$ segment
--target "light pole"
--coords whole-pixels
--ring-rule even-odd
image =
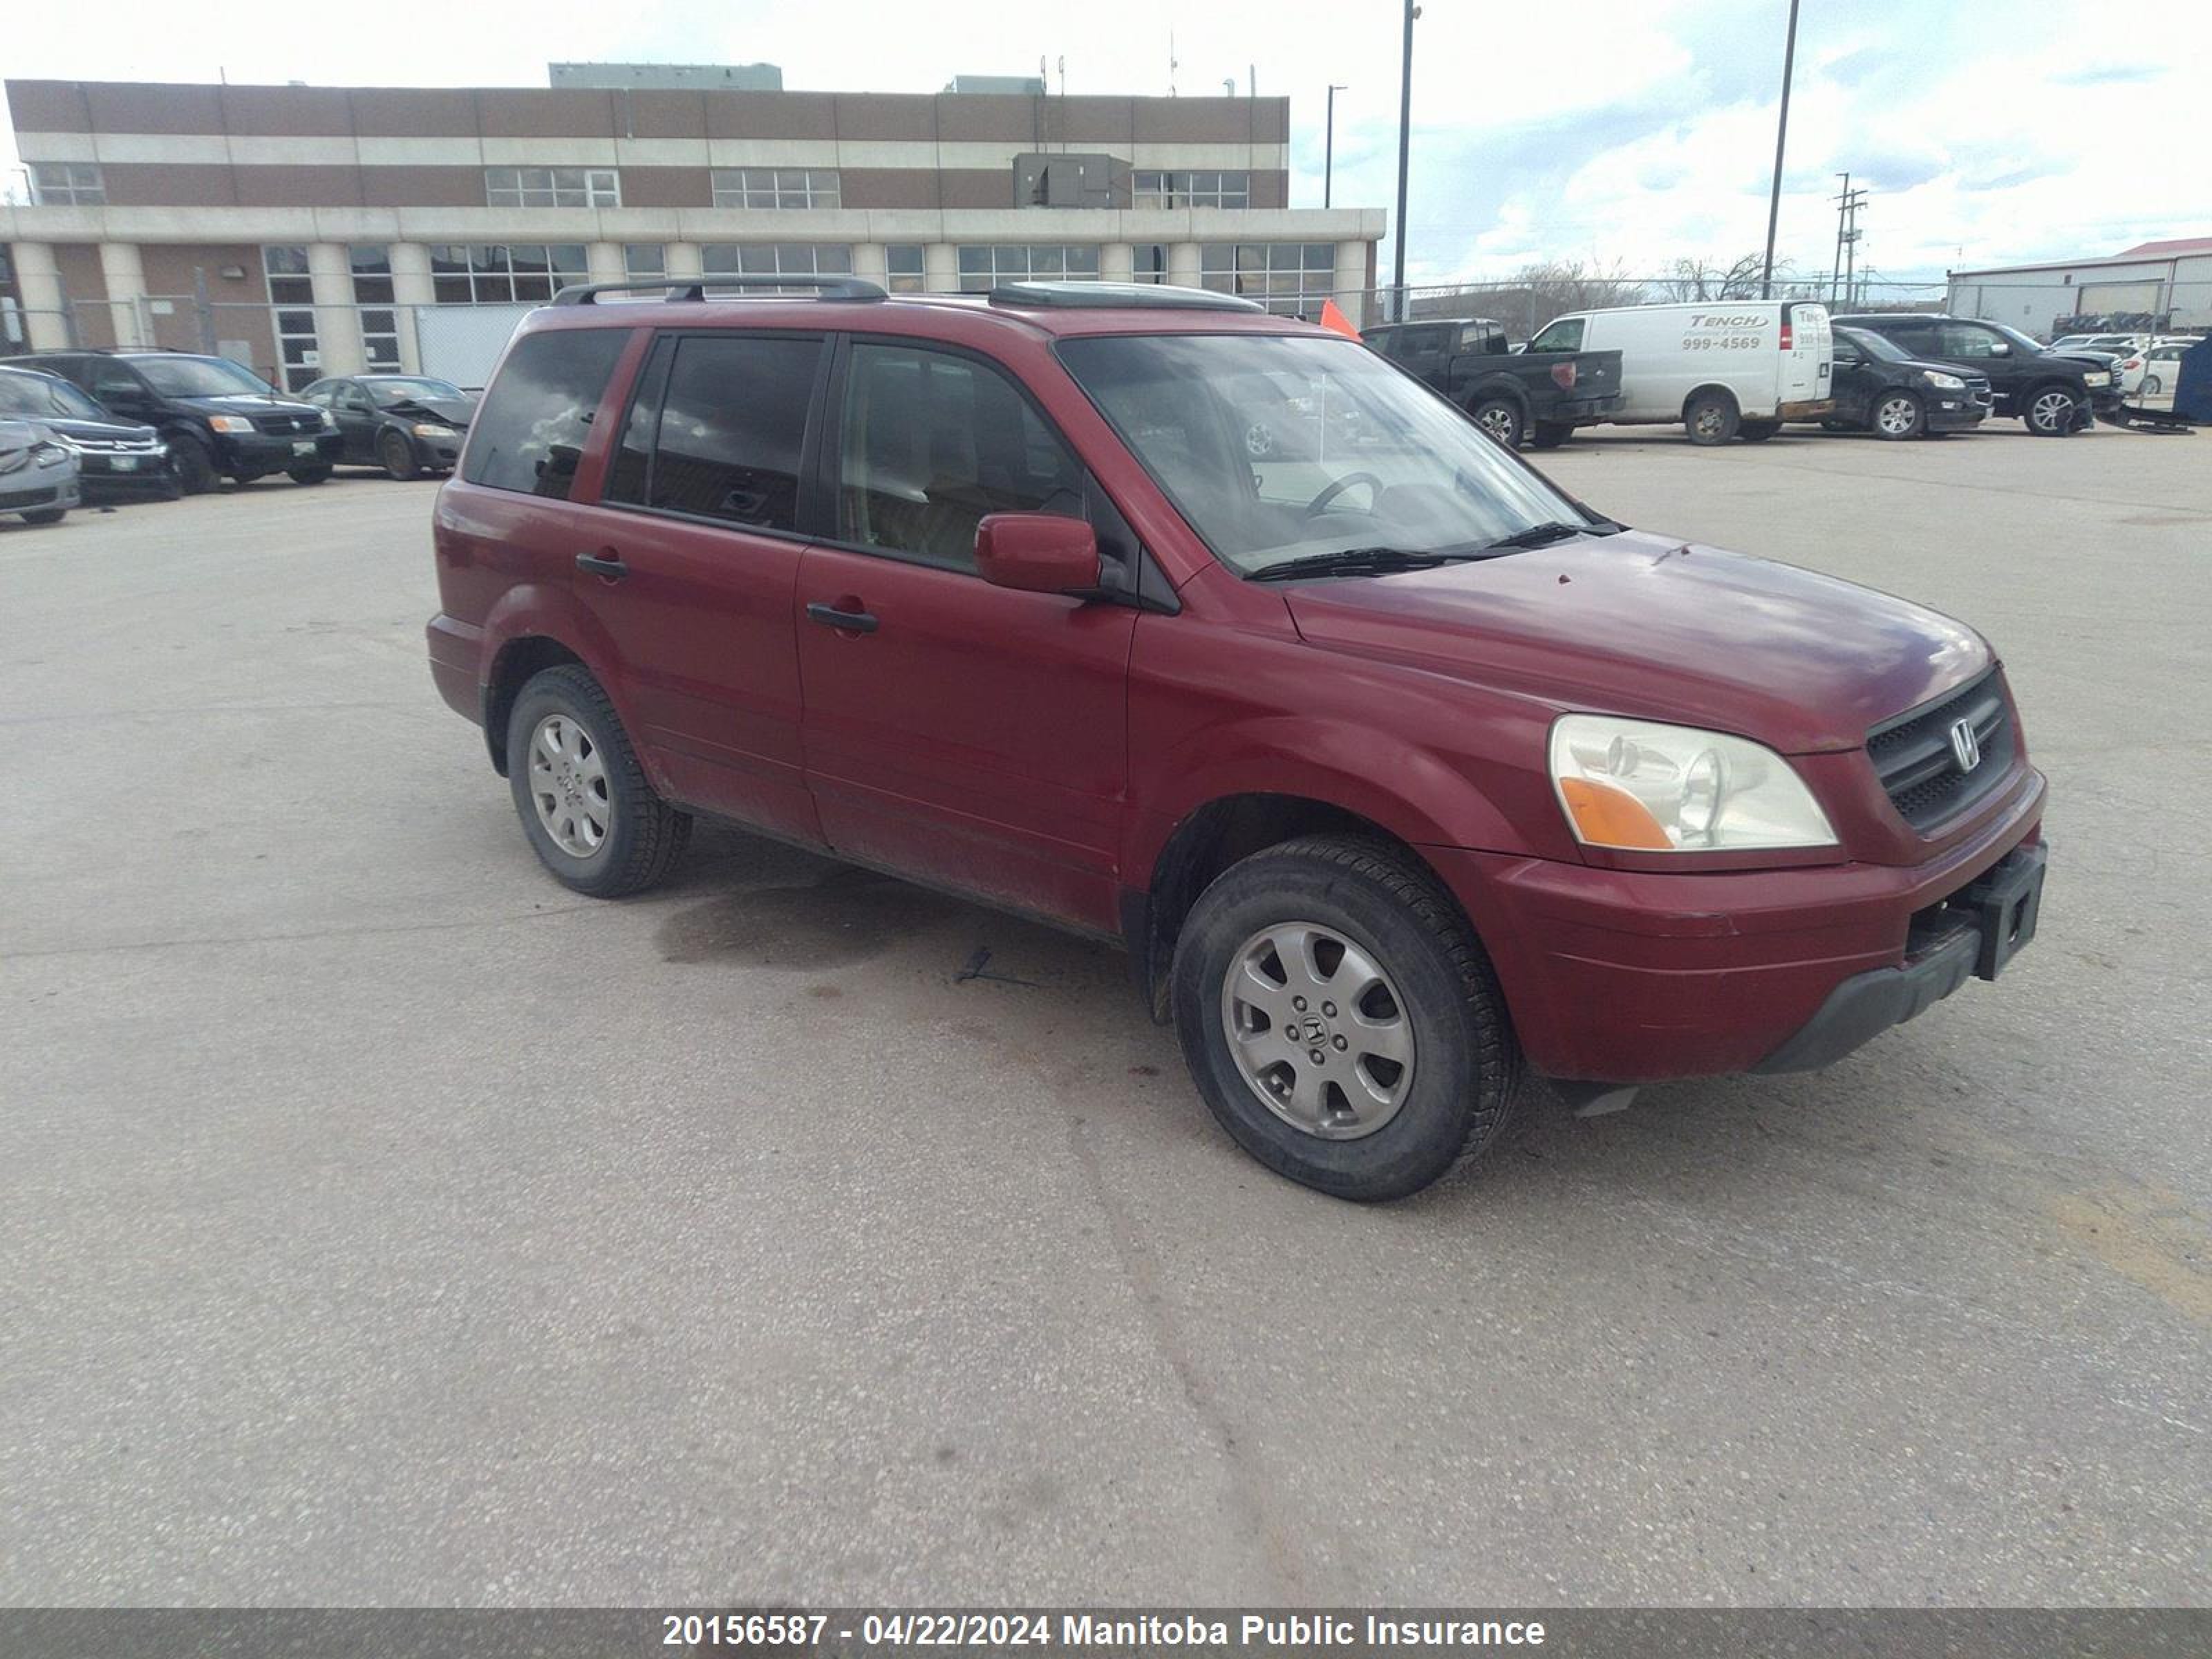
[[[1794,64],[1794,50],[1798,17],[1798,0],[1790,0],[1776,151],[1770,199],[1770,211],[1765,245],[1761,292],[1761,298],[1771,298],[1774,253],[1791,80]]]
[[[1336,91],[1348,88],[1345,84],[1331,84],[1328,89],[1325,149],[1324,194],[1324,209],[1332,205],[1333,164],[1334,97]]]
[[[1395,241],[1394,258],[1395,320],[1403,321],[1406,309],[1405,275],[1407,254],[1407,213],[1410,131],[1411,76],[1414,21],[1421,13],[1416,0],[1406,0],[1404,9],[1401,124],[1396,199]]]

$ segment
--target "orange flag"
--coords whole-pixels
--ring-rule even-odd
[[[1320,325],[1355,340],[1361,338],[1359,331],[1332,299],[1325,299],[1319,320]]]

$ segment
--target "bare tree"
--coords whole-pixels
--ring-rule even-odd
[[[1668,298],[1679,301],[1720,301],[1757,298],[1765,265],[1762,253],[1747,253],[1725,267],[1701,256],[1676,259],[1671,275],[1659,285]],[[1792,275],[1788,261],[1778,262],[1772,275],[1778,284]]]

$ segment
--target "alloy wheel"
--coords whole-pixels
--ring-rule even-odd
[[[592,857],[604,842],[612,822],[613,811],[605,762],[598,745],[578,721],[556,713],[539,720],[529,744],[530,793],[544,829],[561,851],[578,859]]]
[[[1396,1115],[1410,1092],[1415,1073],[1416,1038],[1405,1003],[1389,977],[1367,950],[1331,928],[1309,921],[1278,923],[1253,935],[1231,957],[1221,992],[1221,1014],[1230,1051],[1245,1082],[1276,1116],[1309,1134],[1328,1139],[1355,1139],[1377,1132]]]

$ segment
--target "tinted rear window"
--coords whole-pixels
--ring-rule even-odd
[[[605,497],[736,524],[787,531],[796,528],[801,449],[823,341],[805,337],[693,337],[662,343],[658,351],[675,353],[663,382],[657,355],[647,392],[635,404]]]
[[[516,344],[501,368],[473,426],[462,471],[468,483],[566,499],[611,371],[630,337],[627,330],[603,329],[550,331],[530,335]]]

